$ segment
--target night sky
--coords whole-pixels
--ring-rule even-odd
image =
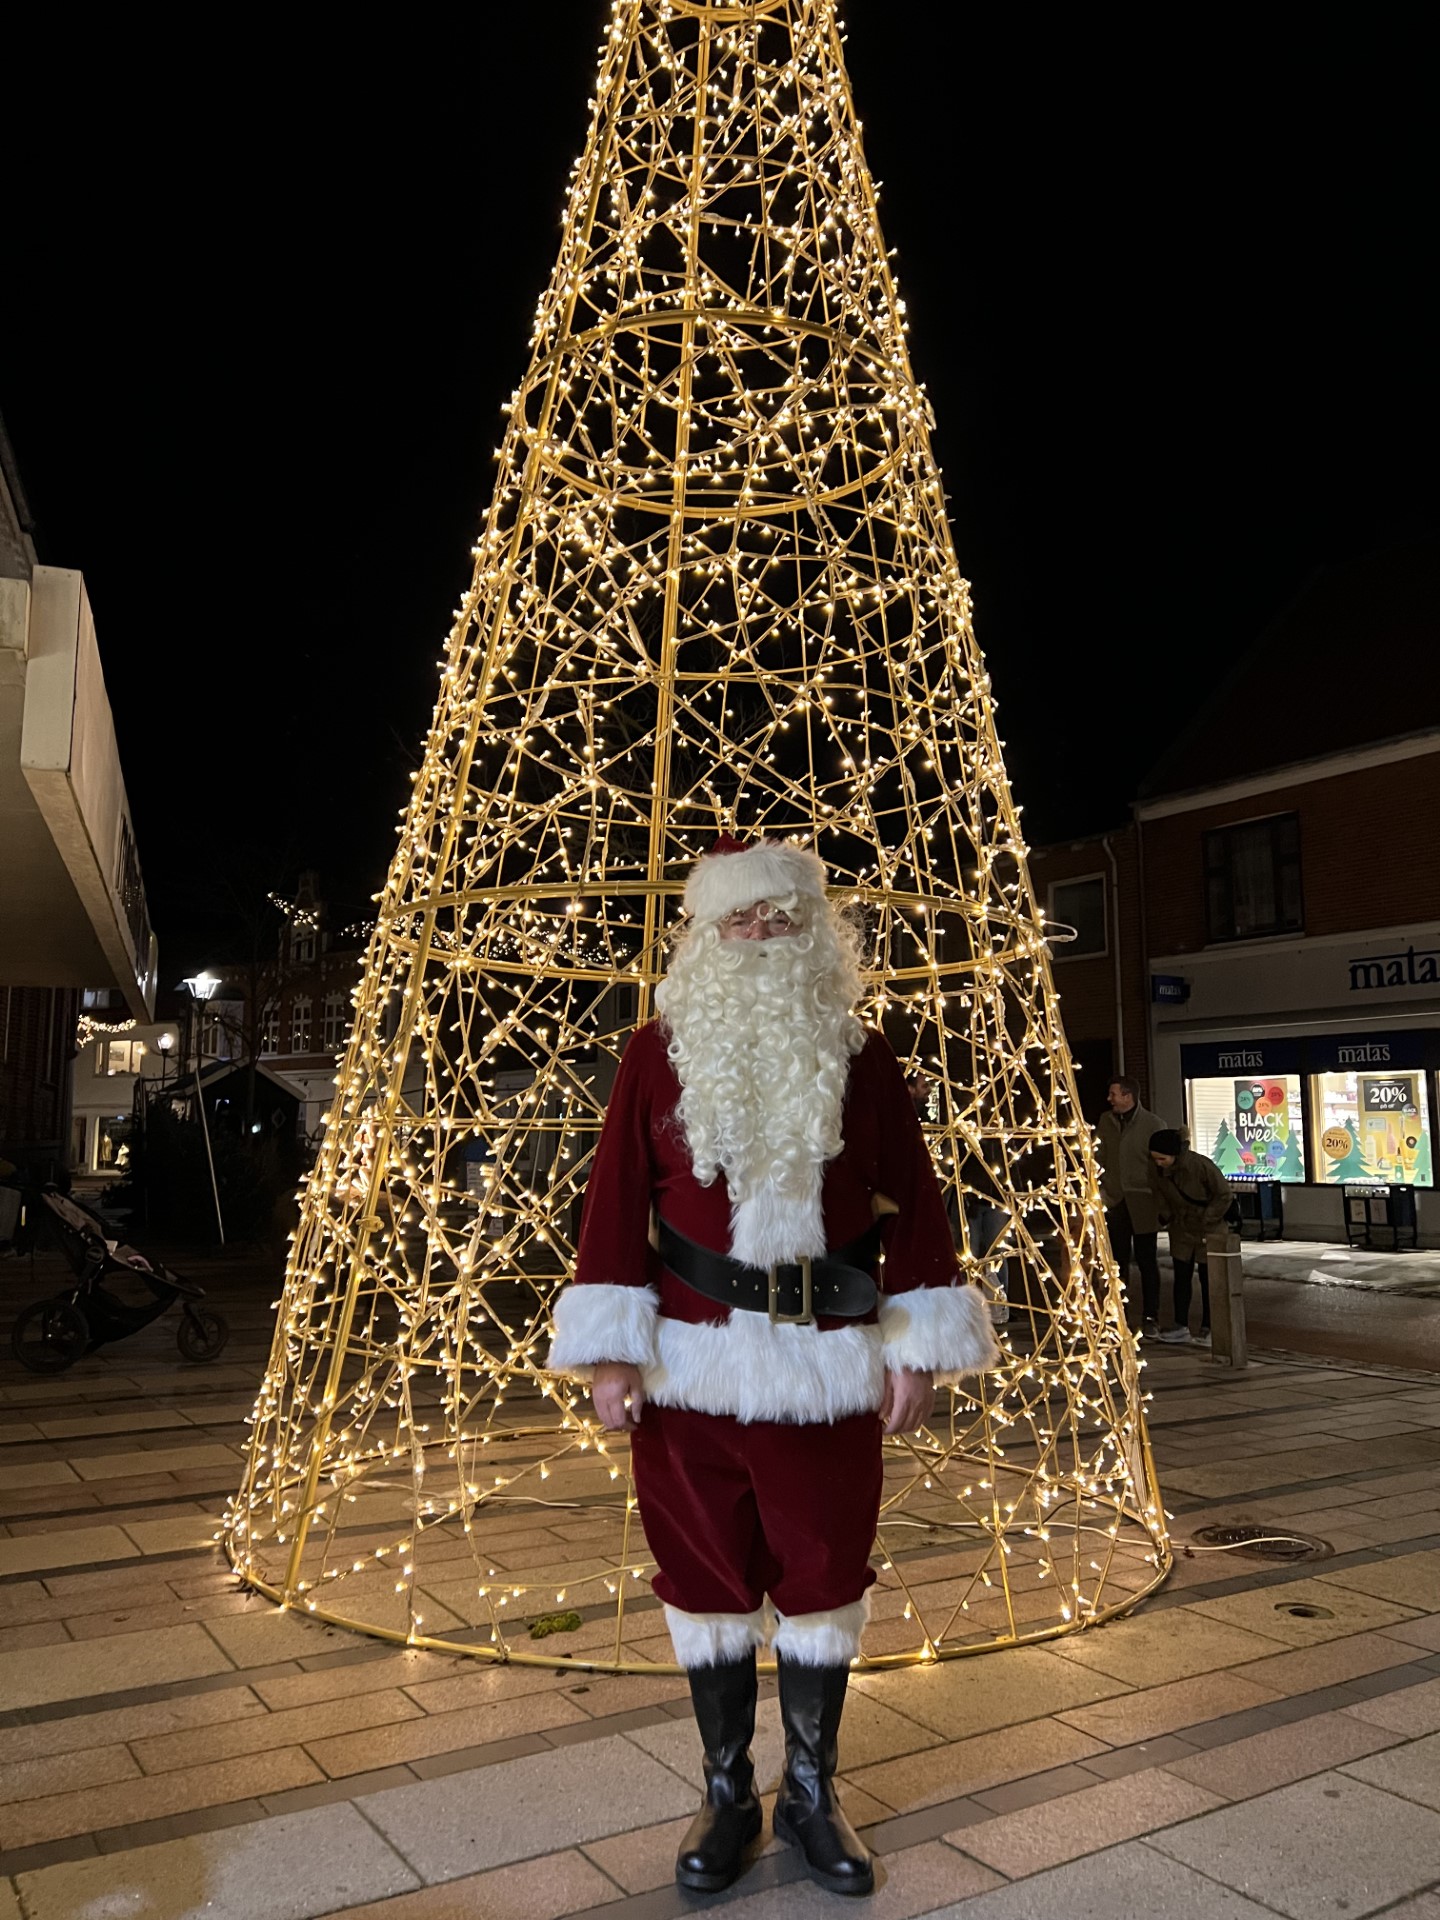
[[[35,47],[65,86],[40,95],[11,172],[10,232],[0,401],[34,512],[40,558],[87,574],[168,987],[230,942],[234,906],[317,866],[343,915],[379,886],[433,699],[435,666],[489,493],[502,405],[523,371],[533,302],[553,263],[563,185],[582,140],[604,0],[554,0],[433,15],[233,16],[187,47],[133,14],[106,15],[81,46]],[[1034,842],[1113,825],[1145,770],[1244,649],[1318,568],[1434,525],[1433,111],[1420,92],[1431,58],[1421,10],[1347,8],[984,12],[935,0],[850,0],[850,67],[912,327],[912,358],[933,400],[960,564],[972,580],[1014,782]],[[1297,661],[1296,702],[1351,697],[1307,682]],[[1356,634],[1357,679],[1375,668]]]

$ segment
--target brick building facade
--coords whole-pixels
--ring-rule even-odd
[[[1039,849],[1032,858],[1037,886],[1052,920],[1067,922],[1076,884],[1105,885],[1110,944],[1081,955],[1075,942],[1053,946],[1063,1017],[1076,1057],[1136,1074],[1153,1109],[1189,1133],[1294,1238],[1440,1242],[1440,1107],[1440,543],[1428,539],[1389,549],[1320,577],[1249,651],[1145,782],[1127,826],[1097,840]],[[1093,1080],[1082,1095],[1087,1115],[1098,1109]]]

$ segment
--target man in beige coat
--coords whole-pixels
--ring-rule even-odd
[[[1121,1075],[1111,1080],[1108,1090],[1109,1109],[1098,1122],[1103,1194],[1108,1234],[1122,1281],[1128,1282],[1132,1254],[1141,1276],[1144,1331],[1152,1335],[1158,1332],[1160,1288],[1157,1248],[1159,1221],[1149,1149],[1152,1136],[1165,1128],[1165,1121],[1140,1105],[1140,1087],[1136,1080]]]

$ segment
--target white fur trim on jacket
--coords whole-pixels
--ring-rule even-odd
[[[549,1370],[588,1381],[595,1365],[605,1361],[628,1363],[647,1370],[654,1366],[656,1347],[657,1293],[650,1287],[589,1283],[564,1287],[554,1306],[555,1331],[547,1364]]]
[[[823,863],[817,854],[784,841],[760,841],[738,853],[716,853],[701,858],[689,877],[685,888],[684,905],[698,923],[716,923],[730,913],[764,900],[786,899],[795,894],[818,901],[824,898],[827,874]]]
[[[764,1606],[750,1614],[691,1614],[666,1603],[664,1613],[678,1664],[687,1669],[739,1663],[753,1650],[763,1645],[768,1637],[769,1623]]]
[[[797,1665],[816,1667],[834,1667],[847,1665],[859,1656],[862,1636],[869,1614],[869,1590],[855,1602],[836,1609],[789,1617],[778,1615],[772,1647],[776,1654]]]
[[[732,1203],[730,1257],[746,1264],[767,1269],[774,1262],[793,1262],[803,1257],[819,1258],[827,1249],[821,1192],[823,1168],[814,1167],[810,1192],[803,1197],[780,1195],[767,1185],[748,1198]]]
[[[948,1287],[920,1287],[881,1299],[879,1318],[885,1368],[933,1371],[939,1384],[949,1384],[964,1375],[984,1372],[994,1367],[1001,1358],[983,1293],[971,1284]]]
[[[822,1331],[814,1326],[772,1325],[766,1314],[735,1311],[727,1323],[689,1323],[660,1315],[656,1322],[657,1362],[644,1378],[647,1397],[659,1405],[734,1417],[743,1423],[829,1424],[855,1414],[879,1411],[885,1379],[879,1328],[866,1324]]]

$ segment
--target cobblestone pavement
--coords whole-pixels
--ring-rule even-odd
[[[699,1761],[681,1681],[511,1669],[383,1646],[286,1614],[239,1590],[211,1542],[215,1515],[238,1479],[243,1424],[264,1359],[276,1286],[232,1262],[208,1280],[236,1327],[230,1350],[210,1369],[181,1362],[167,1321],[50,1381],[0,1363],[0,1920],[546,1920],[562,1914],[657,1920],[715,1904],[746,1920],[807,1920],[836,1908],[772,1842],[728,1895],[688,1900],[670,1884],[674,1848],[694,1803]],[[1180,1552],[1170,1583],[1131,1618],[1056,1643],[856,1680],[840,1749],[846,1804],[881,1859],[872,1920],[943,1914],[949,1920],[1220,1920],[1377,1914],[1440,1919],[1440,1376],[1268,1355],[1234,1376],[1191,1347],[1149,1350],[1152,1433]],[[1331,1551],[1305,1566],[1195,1550],[1198,1530],[1231,1521],[1319,1536]],[[763,1701],[756,1762],[772,1790],[780,1761],[774,1701]],[[7,1307],[31,1297],[28,1268],[0,1269]]]

